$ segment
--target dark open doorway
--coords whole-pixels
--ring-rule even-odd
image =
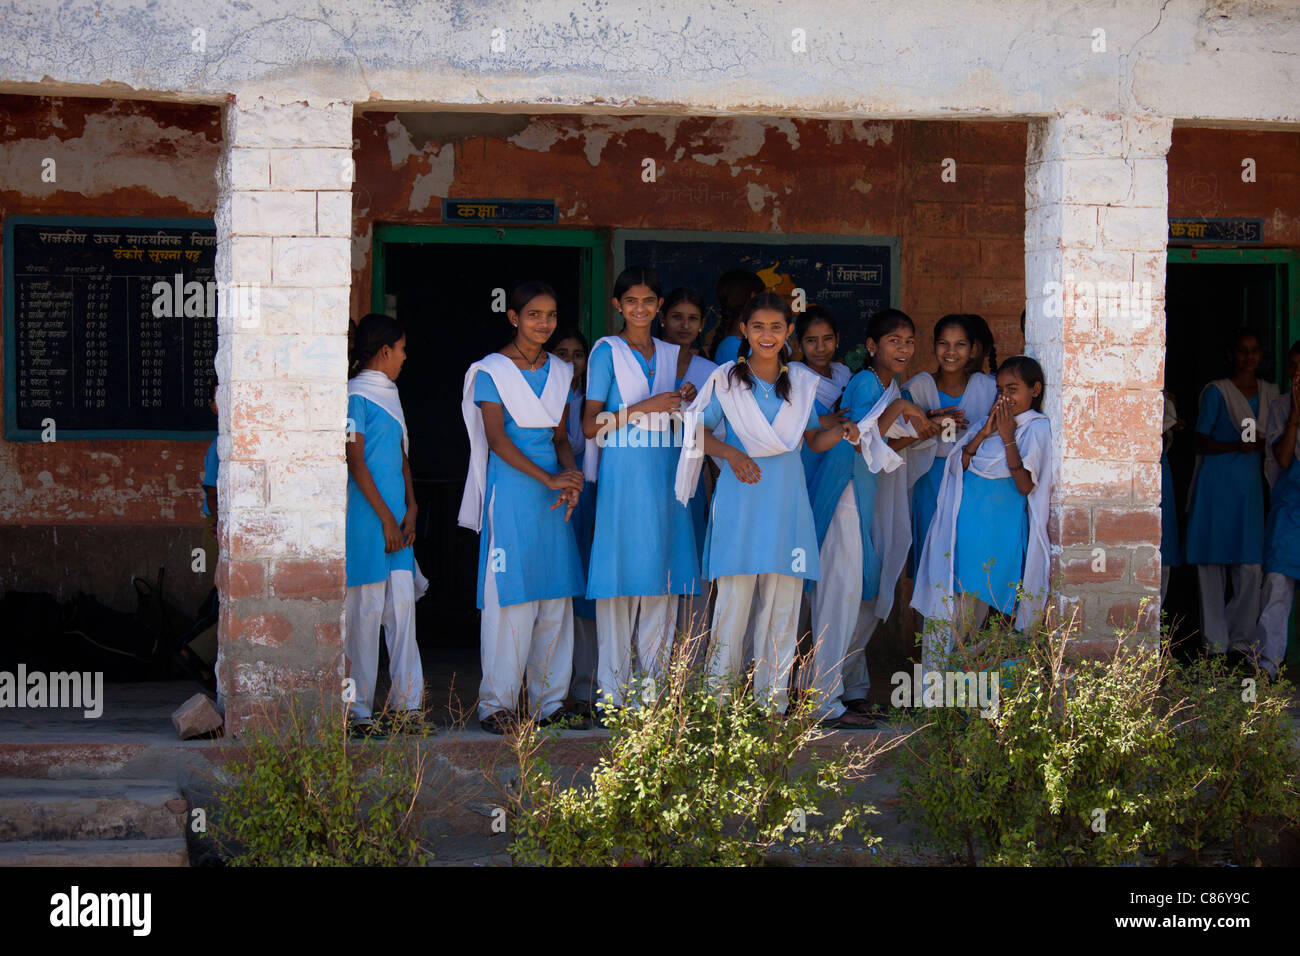
[[[471,363],[506,344],[511,330],[505,313],[493,311],[494,290],[509,291],[519,282],[537,278],[556,288],[560,325],[591,330],[595,288],[605,288],[604,237],[597,233],[542,229],[476,230],[453,226],[402,226],[377,229],[372,308],[395,315],[407,330],[408,361],[398,382],[410,434],[410,458],[419,509],[416,558],[430,582],[429,598],[419,603],[421,638],[443,647],[476,647],[479,639],[476,606],[478,536],[458,526],[457,519],[470,454],[461,409],[463,378]]]
[[[1277,383],[1283,379],[1287,349],[1300,333],[1295,305],[1295,255],[1269,250],[1232,250],[1170,249],[1166,291],[1166,387],[1172,392],[1179,416],[1189,426],[1177,433],[1169,455],[1173,474],[1180,531],[1185,532],[1187,495],[1194,464],[1194,434],[1200,393],[1209,381],[1228,375],[1227,347],[1236,329],[1246,327],[1257,333],[1264,352],[1258,376]],[[1168,622],[1176,624],[1175,648],[1181,657],[1198,651],[1201,642],[1197,580],[1194,566],[1184,565],[1173,570],[1165,606]],[[1294,657],[1297,649],[1293,638],[1289,656]]]

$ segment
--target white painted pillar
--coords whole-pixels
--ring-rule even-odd
[[[353,109],[349,102],[288,102],[251,94],[238,96],[224,110],[224,140],[218,175],[216,275],[219,282],[243,287],[240,302],[256,302],[257,309],[227,310],[219,316],[219,537],[221,552],[217,578],[222,600],[217,673],[229,731],[235,731],[289,693],[326,693],[336,700],[342,676],[346,471],[344,448],[349,307]]]
[[[1042,362],[1048,383],[1045,411],[1051,419],[1055,441],[1054,484],[1050,533],[1053,555],[1052,579],[1060,585],[1055,604],[1064,614],[1080,613],[1087,639],[1113,640],[1114,629],[1137,621],[1145,634],[1153,634],[1158,623],[1161,431],[1165,336],[1164,307],[1168,193],[1166,156],[1173,122],[1168,118],[1078,111],[1030,122],[1027,157],[1026,226],[1027,352]]]

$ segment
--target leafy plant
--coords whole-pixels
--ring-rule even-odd
[[[557,865],[756,865],[775,847],[808,847],[841,840],[847,831],[857,831],[874,808],[845,798],[882,747],[849,748],[825,757],[814,745],[824,734],[817,724],[813,700],[792,703],[784,717],[770,713],[737,680],[720,691],[690,666],[691,652],[685,649],[670,663],[663,688],[635,685],[628,695],[637,704],[604,713],[611,737],[588,785],[559,786],[545,757],[551,738],[525,723],[512,741],[518,765],[517,786],[509,791],[511,851],[517,863]],[[863,832],[868,846],[879,841]],[[829,811],[831,801],[841,804],[837,812]]]
[[[231,865],[268,866],[310,866],[405,865],[421,862],[428,852],[419,839],[421,816],[418,800],[425,775],[422,751],[412,740],[400,738],[348,744],[346,708],[307,709],[294,697],[276,715],[267,717],[239,736],[245,755],[224,767],[227,784],[222,787],[212,822],[213,838]]]

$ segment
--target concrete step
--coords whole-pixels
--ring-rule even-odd
[[[136,840],[154,838],[175,838],[183,835],[186,804],[175,782],[160,780],[34,779],[0,778],[0,847],[7,842]]]
[[[136,867],[185,867],[189,865],[186,843],[181,836],[166,838],[114,840],[47,840],[0,842],[0,867],[28,867],[32,866],[75,867],[131,866]]]

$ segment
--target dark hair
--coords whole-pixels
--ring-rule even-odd
[[[1288,353],[1288,357],[1293,357],[1300,354],[1300,340],[1297,340],[1292,344]]]
[[[718,279],[715,289],[720,308],[720,318],[712,333],[708,348],[709,356],[715,355],[718,344],[729,334],[731,326],[738,320],[746,305],[754,296],[762,294],[766,291],[766,283],[750,270],[737,269],[727,271]]]
[[[638,285],[644,285],[650,288],[657,298],[662,298],[662,284],[654,268],[643,266],[629,266],[622,271],[616,279],[613,288],[613,298],[617,300],[622,298],[630,289]]]
[[[369,313],[360,319],[352,336],[348,376],[355,377],[385,346],[392,347],[405,335],[405,331],[397,319],[382,313]]]
[[[915,332],[915,324],[909,315],[899,309],[887,308],[875,313],[869,318],[866,331],[866,338],[874,340],[878,343],[883,338],[899,328],[906,326],[910,328]],[[869,356],[867,362],[868,366],[872,365],[873,356]]]
[[[834,334],[839,335],[838,325],[833,313],[829,308],[821,305],[811,305],[796,319],[796,339],[801,340],[807,333],[813,323],[820,321],[826,323]]]
[[[557,328],[545,346],[545,350],[552,353],[560,343],[568,339],[576,339],[581,345],[585,353],[590,357],[590,346],[584,334],[576,327]],[[573,383],[573,389],[585,392],[585,372],[580,376],[575,373]]]
[[[1238,328],[1233,332],[1227,350],[1232,351],[1247,337],[1255,338],[1262,346],[1262,340],[1258,333],[1251,328],[1242,326]]]
[[[748,301],[740,314],[739,320],[746,324],[755,312],[761,310],[780,311],[788,325],[793,326],[794,320],[789,304],[784,297],[774,293],[764,293],[757,295]],[[739,347],[737,361],[728,374],[729,382],[733,384],[738,381],[743,381],[752,391],[754,378],[747,360],[750,350],[748,339],[743,337]],[[775,386],[775,393],[783,400],[788,401],[791,387],[786,364],[788,360],[788,348],[783,345],[780,358],[782,365]]]
[[[1007,371],[1015,372],[1031,389],[1034,384],[1041,384],[1043,388],[1039,395],[1030,402],[1033,410],[1041,412],[1042,401],[1045,393],[1045,377],[1041,365],[1034,359],[1026,355],[1017,355],[1006,359],[997,370],[997,374]]]
[[[987,358],[989,373],[994,375],[999,370],[994,339],[992,332],[986,321],[979,314],[964,314],[963,316],[970,324],[975,339],[983,348]]]
[[[520,282],[512,290],[508,299],[508,310],[519,314],[526,306],[533,299],[543,295],[548,296],[558,303],[558,298],[553,287],[543,282],[535,280]]]

